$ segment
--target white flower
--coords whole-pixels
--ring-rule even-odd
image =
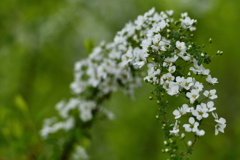
[[[150,16],[155,12],[155,8],[153,6],[153,8],[149,10],[149,11],[144,14],[144,16]]]
[[[196,74],[209,75],[210,71],[209,69],[205,69],[201,63],[200,67],[198,64],[198,61],[194,59],[193,61],[194,63],[194,67],[190,67],[190,71],[191,69],[195,75]]]
[[[184,77],[177,76],[176,79],[176,81],[181,87],[185,79],[184,78]]]
[[[197,81],[194,85],[193,84],[194,89],[201,91],[202,91],[204,86],[202,85],[203,84]]]
[[[85,110],[87,111],[82,111],[80,115],[80,119],[84,122],[88,121],[92,119],[92,115],[91,110]]]
[[[201,136],[202,136],[206,133],[205,132],[204,130],[197,130],[196,133],[196,135]]]
[[[215,85],[213,84],[218,83],[217,78],[212,78],[211,75],[207,75],[209,76],[206,78],[207,83],[208,81],[209,83]]]
[[[214,102],[213,101],[209,101],[207,104],[207,107],[206,107],[208,111],[209,112],[211,112],[217,109],[214,107],[212,106],[214,106]]]
[[[196,116],[197,119],[200,120],[203,118],[207,118],[208,116],[207,110],[208,111],[205,107],[200,106],[205,104],[202,103],[201,105],[197,105],[196,110],[193,110],[192,113],[195,117]]]
[[[178,122],[177,119],[173,128],[173,130],[170,130],[170,133],[172,133],[176,135],[174,136],[178,136],[179,130],[179,126],[177,122]]]
[[[100,84],[98,87],[102,92],[106,94],[112,91],[116,91],[118,86],[117,87],[117,83],[115,79],[110,79],[112,78],[108,77],[105,79],[106,80],[101,83]]]
[[[226,126],[226,120],[225,119],[221,117],[219,120],[218,117],[217,113],[214,114],[212,111],[212,114],[215,119],[215,121],[219,124],[215,125],[215,134],[216,136],[219,132],[219,131],[223,133],[224,133],[224,130]]]
[[[186,49],[185,43],[183,42],[178,41],[176,42],[176,46],[180,51],[181,49],[181,51]]]
[[[143,25],[143,27],[147,25],[144,25],[144,23],[147,19],[147,17],[145,16],[140,15],[137,17],[137,21],[136,19],[134,23],[137,25],[136,29],[139,30],[142,28]]]
[[[173,77],[171,73],[167,73],[167,74],[162,75],[161,80],[161,84],[165,83],[164,82],[164,81],[171,82],[175,79],[174,75]]]
[[[154,34],[153,40],[152,38],[153,43],[155,46],[159,46],[159,43],[161,39],[161,35],[159,33],[155,35]]]
[[[177,109],[173,111],[174,116],[175,114],[175,119],[177,119],[181,117],[183,115],[187,113],[189,108],[188,105],[184,104],[184,106],[183,104],[181,108],[178,108],[178,111]]]
[[[186,12],[182,13],[181,14],[182,19],[183,18],[188,16],[188,13]]]
[[[183,80],[182,87],[186,89],[187,90],[189,90],[192,85],[193,85],[193,81],[192,77],[188,77],[188,78]]]
[[[216,90],[215,89],[208,91],[209,90],[205,90],[205,92],[203,94],[207,97],[213,100],[214,98],[215,100],[218,96],[216,94]]]
[[[172,96],[173,95],[175,95],[179,93],[179,85],[173,82],[169,82],[168,86],[167,93]],[[167,84],[166,82],[165,84]]]
[[[187,27],[192,25],[194,21],[194,19],[189,19],[191,18],[187,17],[186,18],[182,20],[182,23],[187,26]]]
[[[170,66],[168,70],[170,73],[174,73],[176,69],[176,66],[172,66],[171,67]]]
[[[186,96],[190,99],[190,103],[194,103],[194,102],[199,96],[199,90],[193,89],[192,88],[191,92],[187,92]]]
[[[196,120],[192,117],[189,118],[189,123],[191,124],[184,124],[183,126],[187,132],[196,132],[198,129],[199,123],[195,121]]]
[[[127,51],[125,55],[124,53],[121,58],[122,60],[121,64],[124,66],[130,62],[133,61],[134,58],[133,51],[132,47],[130,46]]]
[[[172,16],[174,12],[173,10],[167,10],[166,13],[170,16]]]
[[[163,66],[172,66],[172,63],[176,61],[178,58],[178,56],[176,55],[172,56],[174,57],[169,57],[165,58],[164,63],[163,61]]]

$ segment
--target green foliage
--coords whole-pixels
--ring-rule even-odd
[[[92,50],[94,47],[94,43],[92,39],[88,39],[84,41],[84,47],[86,51],[87,55],[89,55],[92,51]]]

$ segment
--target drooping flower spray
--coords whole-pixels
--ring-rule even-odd
[[[172,19],[173,11],[169,11],[157,13],[154,8],[143,15],[138,16],[134,22],[127,23],[123,29],[116,34],[113,42],[109,43],[102,42],[99,46],[95,47],[90,55],[86,59],[76,62],[75,67],[74,80],[70,86],[75,97],[70,99],[68,102],[62,101],[56,106],[62,121],[57,120],[56,118],[46,120],[41,131],[42,136],[46,138],[50,135],[60,130],[72,133],[68,139],[64,142],[66,148],[62,151],[69,154],[67,158],[73,154],[77,155],[72,151],[75,145],[82,139],[74,137],[79,129],[83,137],[87,135],[85,133],[94,122],[96,115],[100,112],[111,119],[115,116],[105,108],[101,106],[102,102],[108,99],[113,92],[120,86],[126,94],[133,96],[135,88],[140,86],[142,82],[148,83],[154,87],[153,95],[148,98],[151,100],[156,100],[156,107],[158,107],[158,113],[156,116],[162,123],[163,134],[166,147],[161,151],[169,154],[170,159],[180,159],[192,153],[192,149],[197,140],[202,136],[206,134],[202,127],[202,123],[207,122],[209,116],[213,116],[215,120],[215,134],[223,132],[226,125],[226,120],[215,113],[216,107],[213,102],[217,98],[216,89],[205,90],[205,85],[214,85],[219,81],[210,74],[210,70],[203,66],[211,62],[211,55],[204,51],[204,45],[198,45],[193,39],[193,33],[196,29],[197,20],[191,19],[187,13],[182,13],[180,19],[176,20]],[[181,96],[187,102],[178,106],[170,106],[164,95]],[[170,117],[166,116],[168,106],[174,109],[172,116],[177,120],[174,122],[170,122]],[[189,138],[187,143],[185,133],[191,131],[194,135],[193,139]],[[177,143],[185,143],[186,147],[182,152]],[[223,51],[217,51],[215,55],[222,55]],[[72,150],[68,150],[71,145]],[[212,39],[208,41],[211,43]]]

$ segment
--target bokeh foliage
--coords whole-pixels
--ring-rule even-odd
[[[88,55],[84,48],[84,40],[91,39],[96,45],[102,40],[111,42],[116,32],[122,28],[126,22],[133,20],[154,6],[157,11],[173,9],[176,17],[181,13],[187,11],[192,18],[199,19],[194,39],[200,44],[205,43],[207,52],[213,56],[218,49],[224,50],[224,56],[213,58],[213,62],[205,68],[211,69],[211,74],[220,80],[216,87],[219,98],[216,104],[219,115],[227,119],[226,133],[214,137],[214,128],[208,127],[205,137],[201,138],[196,144],[191,158],[195,160],[206,159],[238,159],[240,147],[240,124],[239,111],[240,83],[239,60],[240,56],[238,52],[239,43],[240,13],[240,2],[233,0],[226,1],[220,0],[198,0],[194,1],[186,0],[137,0],[92,0],[88,1],[80,0],[50,1],[45,0],[37,1],[1,0],[0,5],[0,113],[0,159],[19,160],[42,159],[51,159],[61,150],[56,143],[61,137],[56,137],[51,141],[45,142],[39,134],[44,119],[56,115],[55,104],[62,99],[71,97],[69,85],[73,78],[73,67],[75,62]],[[157,107],[154,101],[149,102],[148,97],[152,88],[144,84],[142,88],[137,89],[135,102],[120,92],[113,94],[112,99],[104,105],[116,114],[116,119],[112,121],[100,121],[94,125],[91,131],[92,135],[92,141],[87,150],[93,160],[102,160],[135,159],[142,160],[149,159],[153,160],[162,159],[166,156],[160,152],[163,147],[161,126],[155,118]],[[177,107],[178,103],[169,99],[171,106]],[[213,44],[207,44],[210,37],[214,40]]]

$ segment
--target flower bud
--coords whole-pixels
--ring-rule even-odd
[[[192,145],[192,141],[188,141],[187,143],[189,147],[190,146]]]
[[[168,142],[173,143],[173,140],[171,139],[168,140],[170,141]]]
[[[197,20],[194,20],[193,25],[196,25],[197,24]]]
[[[185,139],[185,134],[183,132],[181,135],[182,140],[184,137]]]
[[[166,147],[165,152],[168,152],[170,150],[167,148]]]
[[[220,55],[224,54],[223,53],[223,51],[220,51]]]
[[[193,37],[195,35],[192,34],[189,36]]]
[[[155,61],[155,58],[152,58],[152,61]]]
[[[210,45],[213,41],[213,39],[211,37],[209,40]]]
[[[157,70],[157,66],[154,66],[154,70],[156,71]]]
[[[156,115],[156,119],[160,118],[158,117],[160,116]]]
[[[160,102],[161,101],[157,100],[157,104],[160,104]]]
[[[166,141],[164,141],[164,145],[166,145],[167,147],[168,143],[167,141]]]
[[[204,57],[204,53],[201,53],[201,56]]]
[[[149,99],[152,100],[154,98],[151,96],[149,96]]]

